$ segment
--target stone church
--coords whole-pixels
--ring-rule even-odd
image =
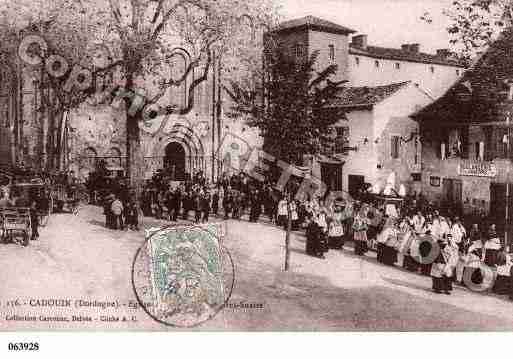
[[[463,75],[465,66],[444,49],[439,49],[435,55],[422,52],[419,44],[406,44],[397,49],[369,45],[366,35],[340,25],[310,16],[281,23],[272,33],[278,44],[295,57],[302,57],[319,50],[318,67],[338,64],[337,80],[347,80],[347,88],[333,106],[344,108],[346,115],[337,122],[335,146],[304,160],[311,174],[321,179],[333,190],[352,191],[363,183],[382,183],[392,172],[410,189],[416,188],[421,166],[421,149],[418,139],[418,124],[408,116],[435,100]],[[216,63],[208,74],[208,79],[195,89],[193,110],[186,115],[161,116],[149,123],[141,123],[141,140],[145,166],[144,173],[147,179],[158,169],[163,168],[173,179],[180,181],[201,170],[209,180],[214,180],[223,172],[237,169],[237,164],[228,166],[225,154],[218,151],[227,135],[246,146],[262,146],[262,141],[257,130],[246,125],[243,119],[234,120],[225,115],[231,107],[228,95],[224,91],[221,64]],[[126,164],[126,152],[125,112],[115,105],[84,105],[69,114],[63,127],[66,153],[61,165],[63,169],[73,170],[83,180],[99,160],[104,160],[112,173],[122,175]],[[20,85],[18,80],[18,92],[6,91],[0,85],[0,111],[3,121],[0,131],[0,158],[4,163],[23,162],[36,168],[44,163],[45,149],[40,116],[36,110],[39,99],[30,82]],[[170,88],[160,103],[164,106],[171,104],[183,108],[189,101],[189,85],[202,73],[201,69],[196,69],[180,88]],[[184,70],[191,59],[186,49],[178,48],[173,52],[171,70],[174,78]]]

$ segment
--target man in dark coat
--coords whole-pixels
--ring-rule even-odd
[[[232,210],[233,200],[233,195],[231,190],[229,186],[226,191],[224,193],[223,199],[224,219],[228,219],[230,215]]]
[[[199,192],[195,192],[192,196],[194,196],[192,198],[193,208],[195,216],[195,223],[199,223],[201,218],[201,195]]]
[[[218,213],[219,201],[219,194],[217,189],[215,189],[213,194],[212,197],[212,212],[216,217]]]
[[[114,194],[110,194],[105,198],[104,203],[104,214],[106,217],[106,228],[112,229],[114,227],[113,220],[113,215],[111,209],[112,203],[114,200]]]
[[[187,220],[189,211],[191,208],[191,193],[186,191],[182,199],[183,207],[183,211],[182,218],[183,220]]]
[[[172,196],[172,203],[173,207],[170,209],[172,212],[171,220],[173,221],[177,221],[178,216],[179,216],[182,199],[182,193],[180,188],[177,188],[173,191]]]
[[[250,197],[250,222],[257,222],[260,215],[261,209],[261,198],[258,190],[253,190]]]
[[[208,222],[210,210],[210,203],[211,199],[209,191],[205,191],[201,197],[200,202],[201,209],[202,213],[202,222],[204,223]]]

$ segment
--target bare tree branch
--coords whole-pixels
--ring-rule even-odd
[[[196,87],[200,85],[202,82],[206,81],[208,77],[208,73],[212,62],[212,55],[210,50],[208,50],[207,61],[204,68],[202,76],[194,80],[189,88],[189,92],[188,103],[186,107],[180,110],[179,114],[182,115],[188,114],[192,109],[194,105],[195,94],[194,94]]]
[[[118,0],[109,0],[110,7],[111,9],[111,13],[113,14],[115,22],[115,26],[118,31],[120,37],[123,42],[126,42],[127,38],[124,30],[123,29],[123,25],[121,19],[121,13],[118,6],[117,1]],[[116,4],[113,3],[116,2]]]
[[[180,0],[174,5],[162,16],[162,20],[160,22],[155,28],[151,36],[151,40],[153,41],[157,39],[164,27],[167,22],[173,14],[175,12],[181,7],[185,5],[186,1],[184,0]]]
[[[118,66],[124,65],[125,64],[124,60],[117,60],[107,66],[103,68],[98,69],[92,72],[93,75],[97,75],[105,73],[109,71]]]
[[[151,23],[154,24],[157,20],[159,16],[160,15],[162,10],[163,4],[165,0],[158,0],[158,3],[156,7],[155,12],[152,18]]]
[[[179,79],[175,80],[171,78],[168,80],[161,81],[160,90],[152,99],[150,99],[148,103],[151,104],[155,103],[161,99],[165,94],[167,89],[171,87],[177,87],[181,85],[186,79],[190,74],[194,68],[196,68],[199,64],[199,57],[193,61],[189,63],[186,70]]]

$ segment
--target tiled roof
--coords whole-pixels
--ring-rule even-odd
[[[513,26],[504,30],[500,36],[487,49],[452,87],[447,90],[445,94],[434,102],[426,106],[412,115],[415,120],[428,121],[439,124],[443,121],[449,121],[453,123],[481,123],[489,121],[501,121],[505,119],[503,106],[507,103],[509,88],[508,83],[513,76]]]
[[[344,88],[340,93],[337,100],[332,103],[330,107],[370,107],[382,101],[410,83],[410,80],[405,82],[403,82],[380,86],[370,87],[352,87]]]
[[[307,28],[321,30],[323,31],[336,33],[345,34],[355,33],[356,31],[329,21],[325,20],[312,16],[307,16],[300,18],[291,20],[283,22],[276,27],[274,31],[278,32],[300,28]]]
[[[364,49],[350,45],[350,54],[359,55],[382,59],[417,62],[432,64],[449,65],[454,66],[465,67],[465,64],[461,60],[450,58],[444,58],[438,55],[419,52],[408,51],[401,49],[372,46],[368,46]]]

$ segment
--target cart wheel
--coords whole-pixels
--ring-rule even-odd
[[[27,232],[23,232],[22,245],[25,247],[29,245],[29,236]]]

